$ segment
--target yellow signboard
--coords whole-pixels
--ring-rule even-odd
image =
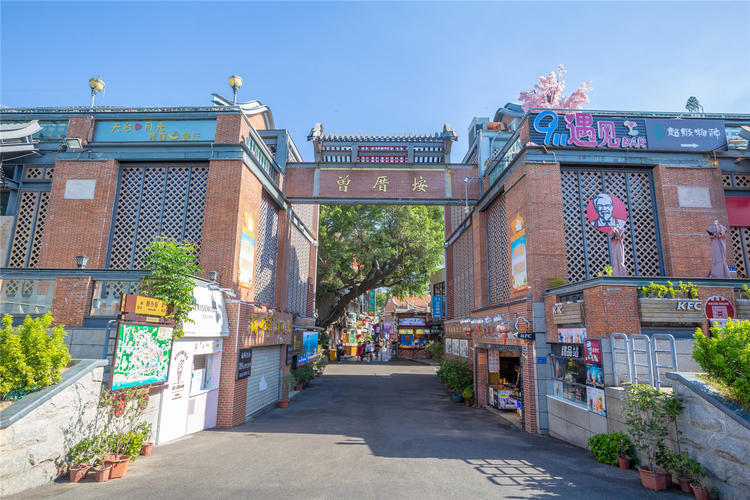
[[[167,307],[166,303],[158,299],[148,297],[138,296],[136,299],[135,314],[157,316],[163,317],[167,315]]]

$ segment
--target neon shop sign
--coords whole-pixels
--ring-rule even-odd
[[[634,119],[610,117],[603,119],[595,119],[591,113],[583,112],[572,112],[564,114],[562,121],[556,111],[546,110],[539,113],[533,121],[533,130],[531,136],[533,142],[541,142],[546,146],[557,146],[626,149],[647,149],[644,121]]]

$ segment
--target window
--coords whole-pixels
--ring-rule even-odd
[[[587,399],[586,392],[586,368],[583,358],[568,358],[552,356],[552,369],[553,385],[555,389],[554,395],[573,402],[582,404],[586,404]]]

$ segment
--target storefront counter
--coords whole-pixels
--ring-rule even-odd
[[[506,410],[515,410],[520,408],[520,391],[508,385],[500,384],[502,385],[493,385],[489,387],[489,404],[497,409]]]

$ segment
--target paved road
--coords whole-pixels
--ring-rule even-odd
[[[288,409],[275,409],[248,423],[232,429],[204,431],[175,443],[155,448],[151,457],[142,457],[130,466],[125,478],[101,483],[85,482],[75,485],[59,482],[29,491],[23,496],[30,498],[224,498],[537,498],[541,497],[584,498],[671,498],[673,493],[653,493],[641,488],[637,473],[599,464],[588,457],[586,451],[545,436],[529,435],[511,428],[488,410],[469,408],[452,402],[434,375],[434,367],[408,362],[350,363],[329,365],[325,376],[316,380],[292,401]]]

